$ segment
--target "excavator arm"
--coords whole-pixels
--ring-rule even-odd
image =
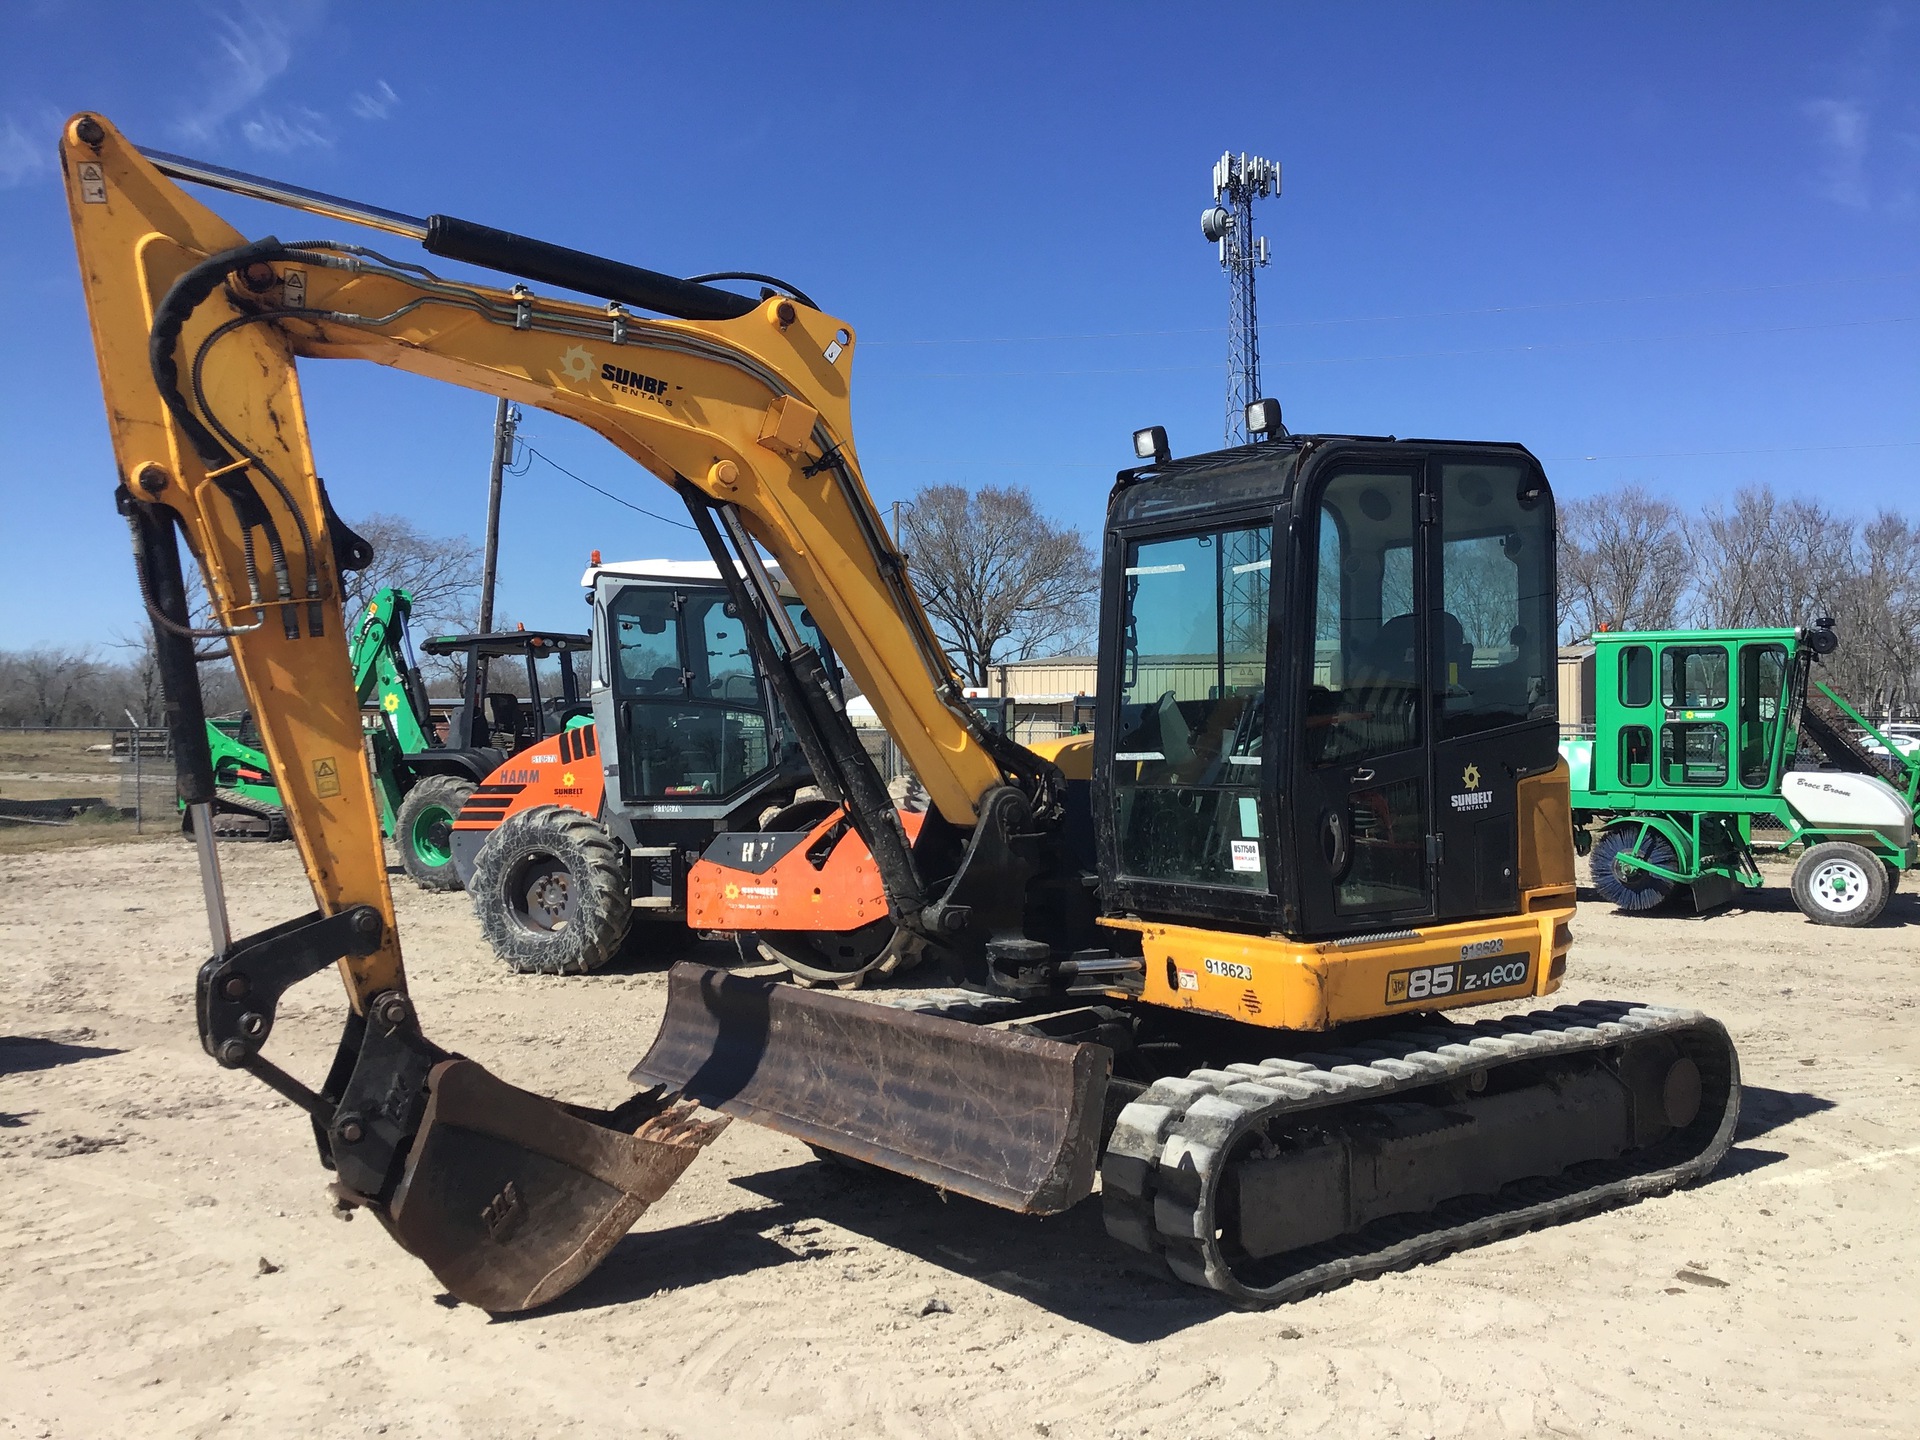
[[[370,549],[337,518],[313,463],[295,361],[306,357],[370,360],[567,416],[594,430],[682,495],[744,608],[766,622],[749,628],[824,789],[846,805],[881,868],[898,923],[973,956],[1031,957],[1019,913],[1034,840],[1057,812],[1057,771],[985,729],[967,705],[861,481],[848,418],[852,331],[794,293],[756,300],[436,215],[423,222],[142,153],[98,116],[78,115],[65,127],[61,155],[126,515],[160,651],[184,800],[192,807],[212,798],[192,648],[197,638],[225,640],[262,732],[318,905],[313,914],[239,941],[230,932],[212,843],[199,847],[214,949],[198,983],[202,1043],[221,1064],[249,1071],[308,1110],[343,1201],[366,1205],[458,1295],[498,1311],[542,1303],[584,1275],[724,1123],[653,1091],[610,1113],[562,1106],[515,1089],[424,1037],[408,997],[341,609],[341,572],[366,566]],[[341,241],[248,240],[173,184],[170,173],[419,236],[429,251],[609,298],[600,306],[453,280]],[[925,783],[946,835],[932,882],[908,839],[815,654],[794,631],[766,576],[761,549],[777,561]],[[1061,1046],[1033,1063],[1066,1065],[1077,1103],[1026,1150],[1043,1157],[1033,1180],[973,1184],[974,1194],[1061,1205],[1087,1193],[1104,1071],[1081,1047]],[[262,1057],[280,992],[337,959],[353,1010],[331,1075],[313,1091]],[[820,1043],[850,1045],[851,1068],[874,1070],[863,1020],[833,1016]],[[178,535],[204,575],[211,615],[190,619]],[[1005,1168],[1004,1115],[987,1110],[975,1138]],[[935,1033],[901,1063],[949,1065]],[[974,1174],[935,1163],[917,1172],[966,1190]],[[869,1098],[883,1109],[896,1102],[883,1084]]]

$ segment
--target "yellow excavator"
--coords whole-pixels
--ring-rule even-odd
[[[1252,445],[1174,459],[1159,428],[1143,430],[1109,500],[1103,547],[1098,724],[1042,754],[994,733],[967,703],[862,482],[848,415],[854,332],[786,283],[741,272],[681,279],[446,216],[415,217],[134,146],[98,114],[68,122],[59,148],[140,585],[159,645],[182,794],[203,811],[213,798],[192,649],[197,638],[227,641],[274,767],[317,908],[252,936],[231,933],[210,825],[195,828],[214,951],[196,981],[203,1046],[307,1110],[340,1203],[366,1207],[458,1297],[499,1313],[544,1304],[579,1281],[733,1116],[1014,1211],[1054,1214],[1100,1191],[1107,1232],[1150,1265],[1244,1305],[1265,1305],[1696,1180],[1726,1152],[1738,1112],[1738,1060],[1722,1026],[1695,1012],[1609,1001],[1462,1020],[1458,1008],[1548,995],[1563,983],[1575,901],[1567,774],[1556,753],[1553,496],[1537,462],[1518,445],[1289,434],[1271,401],[1254,407]],[[342,625],[340,575],[370,560],[314,473],[295,359],[367,359],[577,419],[679,493],[708,546],[827,799],[841,806],[880,873],[892,922],[952,986],[884,1004],[685,963],[670,971],[668,1011],[623,1106],[595,1111],[523,1092],[427,1036],[408,994]],[[910,839],[807,639],[791,624],[764,557],[777,563],[924,783],[932,806]],[[247,239],[181,189],[183,181],[402,236],[432,255],[513,277],[490,287],[338,239]],[[265,1057],[281,994],[336,963],[351,1004],[334,1064],[316,1086]],[[807,883],[783,836],[716,836],[729,867]],[[186,606],[180,537],[206,580],[214,617],[196,630]],[[635,762],[636,736],[614,736],[607,771]]]

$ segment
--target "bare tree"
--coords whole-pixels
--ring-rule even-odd
[[[6,687],[19,723],[40,726],[80,725],[95,722],[100,708],[95,693],[101,667],[91,649],[40,647],[11,655]]]
[[[1834,686],[1873,713],[1890,718],[1909,718],[1920,712],[1920,523],[1890,511],[1883,511],[1861,529],[1852,572],[1832,608],[1842,627],[1840,648],[1829,661]]]
[[[1097,605],[1097,577],[1093,555],[1080,531],[1050,524],[1025,488],[988,486],[973,492],[954,484],[923,487],[905,515],[902,538],[915,588],[943,643],[970,684],[986,685],[991,665],[1067,651],[1085,642]]]
[[[1563,634],[1572,640],[1597,631],[1659,629],[1673,624],[1689,583],[1690,563],[1676,508],[1635,485],[1615,492],[1565,504],[1560,511],[1559,589]]]
[[[1690,547],[1696,586],[1695,620],[1704,625],[1726,627],[1783,626],[1801,624],[1834,611],[1855,570],[1856,524],[1809,500],[1780,500],[1768,486],[1748,486],[1737,492],[1730,507],[1709,509],[1695,528]]]
[[[371,544],[375,560],[366,570],[349,573],[343,579],[343,601],[348,625],[352,625],[376,591],[387,587],[402,588],[411,593],[413,620],[424,629],[449,628],[469,619],[477,603],[482,555],[480,547],[465,537],[435,537],[426,535],[404,517],[377,513],[352,523],[352,528]]]
[[[126,653],[128,658],[119,666],[121,691],[126,702],[125,707],[144,725],[160,725],[164,707],[158,657],[151,628],[135,636],[123,635],[114,641],[114,647]]]

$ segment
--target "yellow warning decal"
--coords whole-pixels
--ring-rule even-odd
[[[320,757],[313,762],[316,794],[323,799],[340,795],[340,786],[336,759],[329,757]]]

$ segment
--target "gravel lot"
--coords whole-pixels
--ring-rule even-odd
[[[1778,885],[1750,908],[1713,917],[1626,917],[1583,903],[1567,999],[1604,995],[1700,1006],[1730,1025],[1749,1088],[1739,1144],[1714,1179],[1695,1189],[1257,1315],[1223,1310],[1205,1296],[1131,1275],[1101,1231],[1095,1201],[1053,1221],[1022,1220],[904,1183],[852,1178],[774,1134],[736,1123],[587,1283],[549,1312],[502,1322],[450,1302],[371,1220],[332,1217],[305,1118],[253,1081],[217,1070],[194,1038],[190,984],[206,943],[190,850],[176,841],[0,856],[0,1156],[0,1436],[486,1436],[1374,1436],[1911,1435],[1920,1430],[1920,1257],[1913,1196],[1920,1169],[1920,898],[1911,877],[1879,926],[1857,933],[1806,924]],[[660,1019],[664,963],[633,963],[581,981],[510,977],[490,959],[462,896],[427,895],[397,881],[413,985],[429,1032],[519,1084],[568,1098],[611,1103]],[[231,847],[226,859],[241,934],[311,907],[292,846]],[[340,994],[322,977],[289,996],[271,1050],[294,1073],[318,1078],[337,1038]]]

